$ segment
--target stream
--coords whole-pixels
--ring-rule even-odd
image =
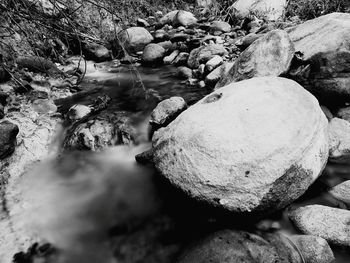
[[[150,142],[145,139],[134,146],[116,146],[100,153],[82,152],[67,153],[59,160],[48,160],[39,165],[22,181],[24,190],[23,200],[28,201],[26,222],[34,232],[43,237],[63,251],[64,256],[57,262],[83,262],[87,263],[102,262],[114,262],[112,257],[124,257],[126,262],[138,257],[128,258],[126,255],[135,248],[135,255],[139,250],[138,246],[147,246],[148,242],[153,243],[163,254],[175,256],[178,249],[212,231],[227,227],[255,231],[278,231],[287,236],[298,233],[288,219],[284,211],[260,222],[241,221],[225,213],[191,200],[180,191],[173,188],[156,173],[152,167],[138,165],[134,160],[135,155],[150,148]],[[189,86],[176,77],[176,67],[164,66],[160,68],[148,68],[125,66],[114,67],[107,65],[102,69],[88,75],[81,85],[83,90],[72,97],[58,101],[60,110],[64,112],[75,104],[89,104],[99,96],[106,94],[112,99],[107,110],[116,111],[126,111],[139,116],[135,124],[140,133],[147,133],[147,125],[150,113],[161,100],[174,96],[182,96],[189,105],[194,103],[210,92],[210,90]],[[326,192],[328,188],[350,178],[350,166],[328,164],[322,175],[304,195],[291,206],[298,206],[309,204],[322,204],[334,207],[341,205]],[[350,252],[339,248],[333,248],[336,258],[336,263],[349,263]],[[125,245],[124,249],[119,249],[111,255],[110,248],[110,238],[114,248],[119,244]],[[150,263],[155,258],[162,258],[153,251],[145,256]],[[135,233],[143,233],[146,238],[142,242],[135,237]],[[154,245],[148,244],[152,250]]]

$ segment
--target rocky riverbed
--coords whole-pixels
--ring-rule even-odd
[[[60,65],[41,58],[28,56],[17,60],[17,67],[24,82],[18,83],[17,77],[5,67],[0,71],[0,186],[1,202],[0,225],[0,262],[8,263],[47,262],[107,262],[301,262],[320,263],[349,261],[350,233],[350,164],[350,13],[332,13],[305,22],[295,17],[283,20],[283,1],[269,9],[264,6],[246,6],[249,1],[236,1],[234,9],[240,19],[228,22],[199,17],[188,11],[178,10],[145,19],[138,19],[137,24],[120,31],[110,45],[85,44],[83,49],[88,62],[72,56]],[[264,8],[264,15],[259,17],[246,12],[252,8]]]

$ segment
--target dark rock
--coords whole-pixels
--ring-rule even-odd
[[[155,43],[156,42],[161,42],[166,41],[170,39],[170,35],[164,30],[160,29],[162,30],[157,30],[154,34]]]
[[[33,101],[37,99],[48,99],[49,97],[49,95],[47,91],[39,90],[32,90],[27,94],[27,98],[31,101]]]
[[[178,67],[177,71],[177,75],[179,78],[186,79],[192,78],[192,70],[190,68],[183,66],[179,66],[181,67]]]
[[[22,263],[41,262],[45,262],[50,256],[56,252],[56,250],[51,244],[47,243],[43,244],[35,243],[25,252],[19,252],[14,255],[12,263]]]
[[[320,101],[327,106],[331,104],[338,106],[344,102],[350,100],[350,74],[349,70],[350,60],[350,14],[346,13],[331,13],[305,22],[292,28],[286,29],[295,46],[295,50],[299,52],[305,65],[308,65],[306,69],[295,76],[294,77],[299,83],[319,98]]]
[[[92,60],[96,62],[102,62],[111,60],[111,56],[110,52],[105,46],[94,43],[86,43],[83,47],[83,51],[86,59],[88,60]]]
[[[4,107],[1,103],[0,106],[0,119],[3,119],[5,117],[4,108]]]
[[[207,32],[210,31],[211,25],[210,23],[202,23],[198,25],[198,28],[202,30]]]
[[[15,149],[16,143],[16,139],[18,132],[19,134],[19,129],[17,125],[7,120],[0,123],[0,159],[3,159],[7,157],[13,153]]]
[[[321,104],[321,108],[324,113],[329,121],[333,118],[334,118],[333,114],[332,113],[326,106],[322,105]]]
[[[49,72],[59,72],[58,68],[57,67],[54,63],[47,59],[41,57],[35,56],[30,56],[26,57],[21,57],[16,60],[17,64],[19,68],[26,68],[30,71],[35,72],[40,72],[44,73]]]
[[[182,33],[178,33],[176,34],[175,34],[169,39],[173,42],[181,42],[181,41],[183,42],[187,40],[190,36],[188,34]]]
[[[173,60],[172,64],[176,65],[177,66],[182,66],[187,65],[188,60],[189,56],[190,55],[186,52],[180,52],[177,57]]]
[[[153,152],[152,150],[148,150],[148,151],[143,152],[135,156],[135,159],[138,163],[143,164],[151,164],[153,161]]]
[[[24,94],[33,90],[33,88],[28,82],[23,80],[22,82],[17,84],[14,88],[14,91],[18,94]]]
[[[4,106],[6,106],[8,97],[9,97],[9,95],[1,91],[0,92],[0,104]]]
[[[279,241],[277,245],[255,234],[242,231],[226,230],[222,230],[208,236],[202,240],[194,244],[180,255],[176,263],[191,263],[195,262],[200,263],[215,262],[219,263],[244,262],[269,262],[292,263],[300,263],[300,256],[287,242],[283,242],[282,238],[278,236],[273,237]]]
[[[191,35],[195,35],[197,33],[196,30],[192,29],[188,29],[190,28],[184,30],[185,35],[186,34]]]
[[[149,27],[150,25],[146,20],[139,18],[138,18],[136,22],[137,24],[137,26],[145,27]]]
[[[98,116],[92,116],[83,122],[77,122],[67,133],[64,143],[64,148],[69,149],[99,151],[111,146],[122,144],[132,144],[135,140],[135,133],[126,112],[117,112],[113,113],[105,111],[98,114]]]
[[[179,42],[177,43],[179,51],[182,52],[189,53],[189,49],[186,43],[182,42]]]
[[[125,55],[121,60],[120,58],[120,63],[123,64],[133,64],[139,62],[140,60],[139,58],[135,56]]]
[[[7,81],[11,79],[11,75],[2,67],[0,65],[0,83],[2,83]]]
[[[163,60],[164,64],[168,65],[173,63],[173,62],[178,55],[179,55],[179,51],[178,50],[174,50],[171,54],[165,57],[164,58]]]
[[[201,43],[201,39],[199,38],[192,38],[194,39],[190,39],[187,43],[188,46],[190,50],[192,50],[196,48],[200,47]]]

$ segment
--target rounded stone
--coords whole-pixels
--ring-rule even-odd
[[[226,33],[231,31],[231,25],[229,23],[222,21],[213,21],[211,25],[211,30],[214,31],[221,31]]]
[[[305,234],[317,236],[325,239],[331,244],[342,247],[350,248],[350,227],[349,225],[350,211],[343,209],[335,208],[322,205],[306,205],[308,206],[301,207],[294,209],[289,212],[288,216],[298,230]]]
[[[153,41],[153,37],[152,36],[145,28],[141,27],[131,27],[125,30],[124,30],[118,34],[118,40],[120,44],[124,46],[127,52],[134,54],[135,53],[143,50],[145,46]]]
[[[176,26],[183,26],[185,27],[190,26],[196,23],[197,21],[197,20],[194,15],[190,12],[182,10],[179,10],[176,15],[173,21],[173,25]]]
[[[328,122],[315,98],[301,86],[292,80],[276,77],[261,77],[234,83],[211,93],[182,113],[168,126],[157,131],[153,136],[154,158],[155,165],[162,175],[195,198],[237,213],[268,212],[281,209],[302,195],[320,174],[328,158],[328,139],[327,128]]]
[[[143,52],[142,59],[143,63],[148,64],[159,63],[163,61],[163,57],[165,56],[165,49],[161,46],[157,44],[153,43],[151,43],[146,46]]]
[[[295,52],[293,44],[285,31],[281,30],[274,30],[259,38],[255,41],[246,49],[240,55],[236,60],[234,65],[227,74],[224,75],[216,87],[222,87],[231,83],[255,77],[263,77],[267,76],[276,77],[286,73],[289,69]]]

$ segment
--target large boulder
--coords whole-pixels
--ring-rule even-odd
[[[287,33],[282,30],[273,30],[257,40],[252,44],[243,52],[241,54],[233,66],[227,74],[223,76],[219,83],[218,82],[217,87],[222,87],[230,83],[254,77],[271,76],[278,76],[287,72],[289,68],[294,55],[294,47]]]
[[[328,154],[328,137],[327,130],[328,122],[317,101],[309,92],[292,80],[274,77],[264,77],[242,81],[226,86],[207,96],[182,113],[166,127],[158,130],[153,137],[154,161],[157,169],[174,184],[195,198],[237,213],[248,213],[252,212],[263,213],[283,208],[302,195],[320,174],[327,160]]]
[[[349,223],[350,215],[350,211],[337,208],[334,208],[321,205],[309,205],[307,206],[298,208],[293,210],[289,213],[289,217],[297,228],[303,233],[321,237],[325,239],[330,243],[335,245],[350,247],[350,227]]]
[[[208,44],[210,45],[202,46],[200,47],[192,50],[188,59],[188,66],[191,68],[198,68],[200,64],[204,64],[216,55],[220,55],[221,56],[227,54],[227,52],[223,45],[215,44]]]
[[[123,45],[127,52],[133,54],[137,52],[142,51],[145,47],[147,45],[153,41],[153,37],[152,36],[145,28],[141,27],[131,27],[127,29],[122,31],[118,34],[118,41],[120,45]]]
[[[350,99],[350,73],[349,69],[350,59],[350,14],[344,13],[332,13],[306,22],[297,26],[287,29],[289,35],[295,46],[295,50],[301,52],[303,56],[304,63],[309,65],[300,76],[296,76],[297,81],[316,95],[328,102],[331,100],[337,101]]]
[[[262,16],[269,20],[277,20],[283,17],[285,9],[287,2],[286,0],[273,0],[275,1],[267,0],[237,0],[232,6],[234,9],[234,14],[240,18],[244,18],[252,14]]]

